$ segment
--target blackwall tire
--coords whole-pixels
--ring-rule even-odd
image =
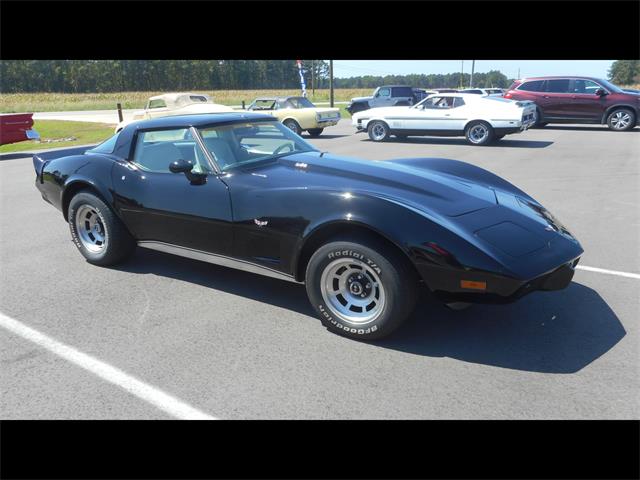
[[[636,118],[635,113],[628,109],[622,108],[616,108],[608,115],[607,120],[607,125],[611,130],[616,131],[626,131],[630,130],[634,128],[636,123]]]
[[[410,316],[415,307],[417,291],[417,280],[415,272],[407,259],[403,258],[401,254],[376,241],[364,239],[332,241],[319,248],[311,258],[307,266],[305,280],[308,297],[325,327],[335,333],[355,339],[368,340],[380,339],[391,334]]]
[[[380,142],[387,141],[391,136],[389,128],[387,124],[379,120],[375,120],[370,122],[367,126],[367,132],[370,139],[375,142]]]
[[[298,135],[301,135],[302,131],[302,130],[298,122],[292,119],[288,119],[283,122],[283,125],[290,129],[291,130]]]
[[[124,225],[103,200],[94,194],[86,191],[81,191],[71,199],[68,209],[68,221],[73,242],[89,263],[102,266],[114,265],[123,262],[135,251],[136,243]]]
[[[479,146],[483,146],[487,145],[493,141],[495,134],[493,128],[487,122],[481,121],[473,121],[468,124],[465,130],[465,136],[468,142],[472,145]]]
[[[308,134],[313,137],[319,137],[322,133],[324,129],[325,128],[318,128],[316,129],[311,129],[307,130]]]

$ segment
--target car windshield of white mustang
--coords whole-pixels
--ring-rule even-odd
[[[242,166],[258,161],[276,158],[295,153],[317,151],[314,147],[279,122],[255,122],[208,127],[199,129],[205,145],[211,153],[221,170],[225,171],[238,166]]]

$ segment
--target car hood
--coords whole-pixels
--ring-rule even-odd
[[[373,99],[374,98],[370,96],[368,97],[355,97],[351,99],[351,102],[358,102],[369,101]]]
[[[468,178],[418,165],[391,161],[373,161],[342,157],[314,152],[284,156],[274,164],[265,167],[269,172],[265,172],[271,179],[270,183],[276,188],[299,188],[299,179],[291,175],[291,169],[303,171],[305,188],[333,190],[370,195],[405,205],[436,216],[456,216],[497,205],[495,192],[487,186]]]

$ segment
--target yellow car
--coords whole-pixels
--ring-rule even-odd
[[[263,97],[255,99],[247,108],[247,110],[269,114],[277,118],[286,126],[299,135],[304,131],[315,137],[320,136],[325,127],[336,125],[340,119],[340,113],[338,108],[318,108],[305,97]]]

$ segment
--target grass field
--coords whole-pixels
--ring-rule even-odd
[[[60,147],[69,147],[79,145],[95,144],[103,141],[113,134],[114,130],[112,125],[107,125],[96,123],[68,121],[46,120],[38,120],[34,122],[34,128],[40,135],[40,141],[26,141],[0,146],[0,154],[13,152],[39,150]]]
[[[101,110],[116,109],[116,104],[121,103],[123,109],[129,109],[144,108],[148,97],[167,92],[123,92],[119,93],[85,93],[81,94],[39,93],[0,94],[0,113],[92,110]],[[235,90],[197,91],[197,93],[205,93],[211,96],[214,102],[226,105],[240,105],[243,100],[248,104],[255,98],[261,96],[275,96],[300,95],[300,89],[293,89],[289,90]],[[334,91],[334,101],[349,101],[352,97],[370,95],[373,89],[338,89]],[[329,102],[329,89],[320,90],[316,88],[315,95],[308,91],[308,98],[313,102]]]

